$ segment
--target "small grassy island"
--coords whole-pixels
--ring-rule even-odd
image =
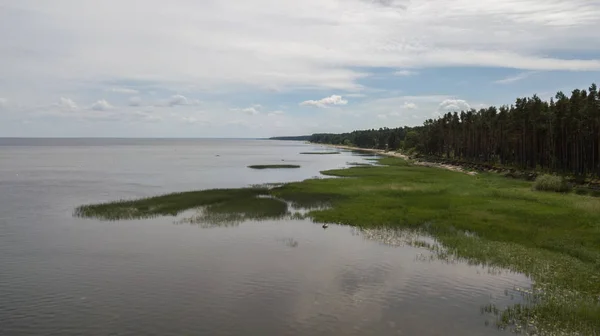
[[[275,164],[271,165],[252,165],[248,166],[248,168],[255,169],[291,169],[298,168],[302,167],[300,165],[284,164]]]

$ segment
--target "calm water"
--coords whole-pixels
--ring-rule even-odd
[[[0,139],[0,335],[368,335],[485,335],[502,333],[492,325],[485,325],[492,317],[480,314],[480,306],[491,303],[501,306],[517,302],[514,286],[526,287],[530,283],[524,276],[507,272],[489,272],[486,268],[428,259],[429,251],[404,245],[390,246],[372,238],[373,232],[362,232],[349,227],[332,225],[326,230],[307,220],[247,222],[231,227],[202,228],[198,225],[180,224],[172,217],[116,222],[106,222],[72,217],[75,206],[86,203],[154,195],[168,192],[220,187],[241,187],[257,183],[293,181],[318,176],[320,170],[346,166],[346,162],[363,162],[365,157],[345,153],[338,155],[297,155],[301,151],[326,150],[321,147],[295,142],[247,140],[112,140],[82,139],[60,140]],[[262,171],[246,169],[249,164],[282,163],[301,164],[301,169]]]

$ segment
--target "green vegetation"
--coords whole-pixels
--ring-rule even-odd
[[[386,128],[356,131],[350,133],[334,134],[313,134],[309,140],[316,143],[343,144],[359,147],[398,150],[414,150],[421,155],[465,162],[515,168],[522,170],[537,170],[575,176],[581,181],[588,177],[600,177],[600,96],[596,85],[592,84],[588,90],[573,90],[569,96],[559,91],[551,101],[543,101],[536,95],[526,98],[517,98],[513,104],[465,111],[452,111],[435,120],[431,119],[424,122],[423,126],[416,127]]]
[[[327,171],[323,174],[347,178],[327,179],[313,179],[274,187],[270,189],[261,188],[212,190],[168,195],[134,201],[127,201],[79,207],[75,214],[106,219],[145,217],[160,214],[175,214],[185,209],[201,207],[196,222],[225,220],[229,222],[252,218],[279,218],[292,215],[289,206],[310,208],[309,216],[319,223],[341,223],[366,228],[387,228],[420,230],[434,236],[443,247],[431,247],[443,258],[459,257],[468,261],[506,268],[529,275],[536,281],[527,305],[513,307],[499,312],[499,322],[506,324],[534,324],[539,330],[574,331],[588,335],[600,329],[600,199],[575,193],[557,193],[539,192],[532,188],[532,182],[505,178],[498,174],[484,173],[475,176],[439,169],[417,166],[398,158],[383,158],[378,162],[384,166],[357,167]]]
[[[353,162],[349,162],[346,164],[350,166],[361,167],[371,166],[373,165],[369,163]]]
[[[537,177],[533,185],[533,189],[540,191],[567,192],[571,189],[564,177],[553,175],[545,174]]]
[[[327,151],[329,152],[324,151],[322,152],[302,152],[299,154],[306,155],[329,155],[340,154],[340,152],[338,151]]]
[[[268,194],[268,189],[264,188],[246,188],[244,189],[219,189],[174,193],[160,196],[145,198],[137,200],[122,200],[114,202],[91,205],[84,205],[75,209],[74,215],[80,217],[95,218],[105,220],[136,219],[152,217],[162,215],[169,215],[174,216],[185,210],[205,206],[216,204],[235,199],[250,199],[257,196]]]
[[[276,140],[295,141],[307,141],[310,139],[310,135],[303,135],[301,136],[286,136],[270,137],[269,140]]]
[[[532,319],[546,328],[578,331],[588,334],[593,330],[600,330],[600,199],[572,194],[542,193],[532,190],[532,182],[508,179],[496,174],[483,173],[475,177],[444,170],[413,166],[406,161],[395,158],[385,158],[379,161],[387,167],[362,167],[328,171],[324,174],[349,178],[312,180],[288,184],[272,190],[273,194],[286,200],[303,200],[303,206],[315,202],[330,204],[329,208],[312,211],[308,214],[318,222],[341,223],[364,227],[387,227],[421,229],[433,235],[446,247],[445,255],[457,255],[470,261],[505,267],[531,276],[536,282],[535,304],[527,310],[530,324]],[[516,314],[507,309],[506,314]]]
[[[221,202],[208,205],[198,210],[197,214],[180,221],[183,223],[198,224],[204,226],[213,226],[236,225],[248,220],[272,220],[281,219],[292,215],[288,209],[288,204],[284,201],[269,197],[258,197],[250,195],[232,195],[233,197]]]
[[[252,165],[248,166],[248,168],[255,169],[285,169],[296,168],[300,168],[300,165],[282,164],[275,164],[271,165]]]

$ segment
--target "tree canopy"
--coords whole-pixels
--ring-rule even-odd
[[[449,112],[439,118],[426,120],[422,126],[372,129],[339,134],[313,134],[310,138],[311,142],[350,145],[365,148],[374,148],[395,150],[413,148],[421,154],[478,163],[497,164],[525,169],[539,169],[581,176],[593,176],[600,177],[600,100],[597,86],[593,84],[586,90],[574,89],[569,96],[560,91],[549,101],[544,101],[537,96],[517,98],[514,104],[497,107],[492,106],[478,110],[458,111]]]

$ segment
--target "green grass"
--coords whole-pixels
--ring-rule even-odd
[[[221,226],[241,223],[248,220],[272,220],[281,219],[292,215],[288,210],[288,204],[284,201],[269,197],[264,197],[248,196],[250,197],[232,198],[222,202],[211,204],[200,209],[198,213],[188,218],[184,218],[181,222],[195,224],[214,226]]]
[[[176,193],[134,200],[123,200],[99,204],[81,206],[75,209],[74,215],[80,217],[94,218],[105,220],[135,219],[152,217],[162,215],[170,215],[174,216],[185,210],[216,204],[237,199],[241,199],[248,200],[260,195],[267,195],[269,191],[265,188],[245,188],[243,189],[217,189]]]
[[[384,166],[365,166],[327,171],[323,174],[346,178],[326,179],[312,179],[270,188],[212,190],[168,195],[136,201],[128,201],[79,207],[77,214],[107,219],[131,218],[162,214],[175,214],[185,209],[202,206],[213,214],[246,218],[251,209],[264,206],[270,210],[260,216],[275,218],[284,213],[280,200],[311,209],[309,216],[318,222],[347,224],[367,228],[422,229],[436,238],[445,248],[443,255],[453,255],[471,262],[503,267],[532,276],[535,282],[535,293],[527,306],[515,306],[501,312],[501,321],[516,323],[535,323],[540,329],[576,331],[588,335],[600,329],[600,198],[572,193],[551,193],[535,191],[531,182],[505,178],[498,174],[484,173],[473,176],[441,169],[415,166],[402,159],[386,157],[378,161]],[[266,204],[246,203],[260,195],[270,195],[276,198]],[[474,235],[465,235],[466,230]]]
[[[533,185],[533,189],[540,191],[567,192],[571,189],[567,182],[563,177],[554,175],[545,174],[537,177]]]
[[[340,152],[338,151],[332,151],[328,152],[302,152],[299,154],[308,155],[329,155],[340,154]]]
[[[536,286],[544,288],[544,297],[549,298],[532,307],[538,322],[562,328],[587,332],[600,329],[600,199],[572,194],[542,193],[532,190],[532,182],[508,179],[489,172],[473,176],[440,169],[412,166],[406,161],[395,158],[384,158],[379,161],[386,167],[361,167],[323,172],[329,175],[348,178],[312,180],[288,184],[272,190],[275,195],[284,199],[327,200],[331,208],[313,211],[308,214],[318,222],[341,223],[363,227],[423,228],[425,223],[428,232],[435,236],[451,253],[471,261],[500,266],[530,275],[536,282]],[[557,294],[565,291],[576,293],[557,304],[556,297],[565,297]],[[473,232],[475,237],[464,235],[464,231]]]
[[[282,164],[275,164],[271,165],[252,165],[248,166],[248,168],[255,169],[283,169],[298,168],[302,167],[300,165]]]
[[[372,166],[372,164],[368,163],[352,162],[347,162],[348,167],[349,166],[360,167]]]

